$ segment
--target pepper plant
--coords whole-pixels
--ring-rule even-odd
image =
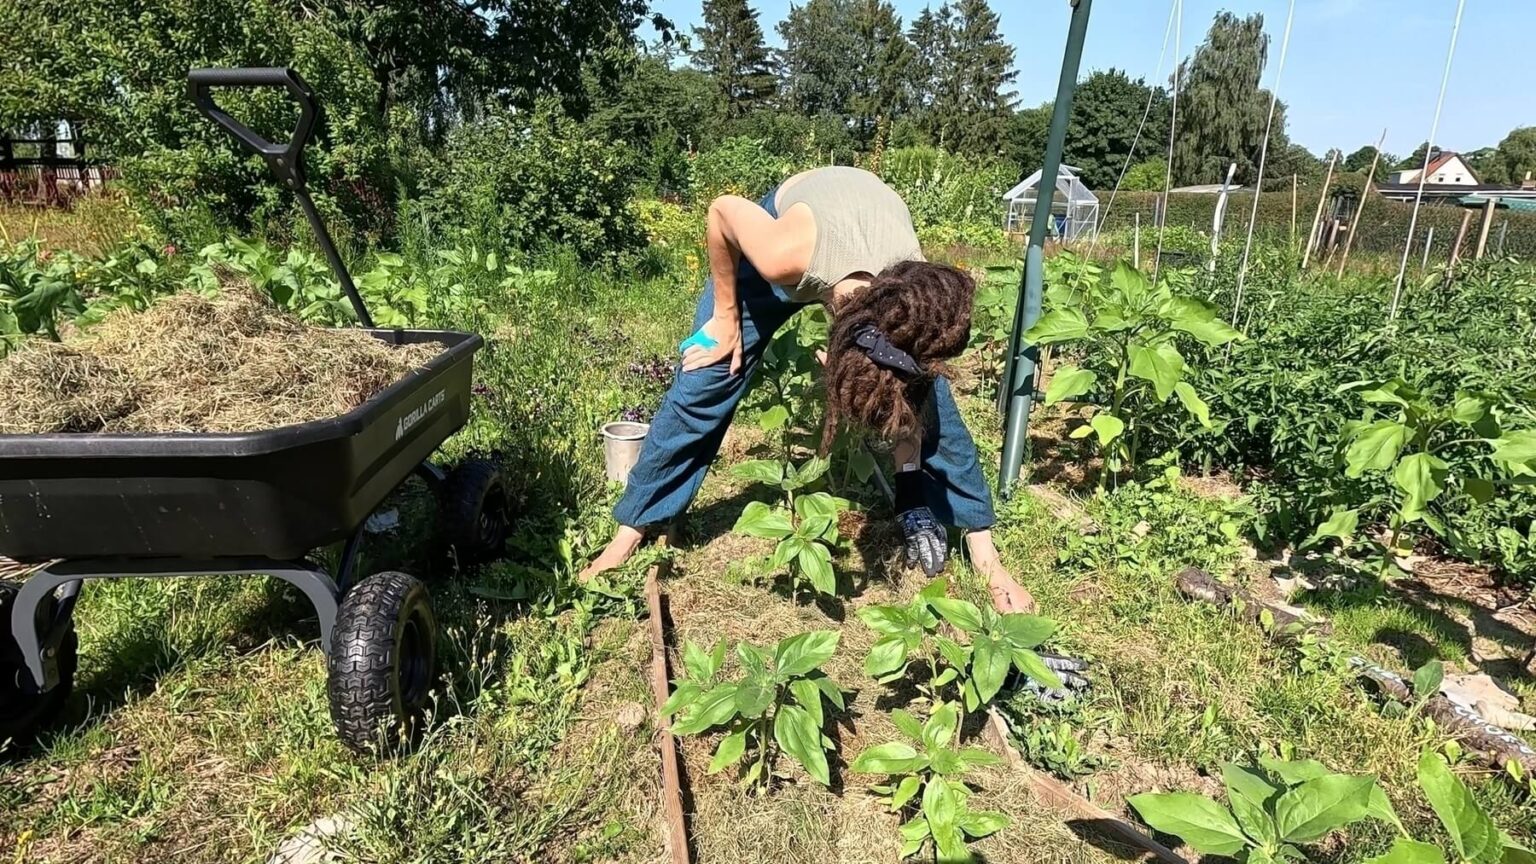
[[[761,788],[774,776],[771,761],[776,750],[787,754],[802,765],[810,776],[824,785],[831,785],[827,755],[834,743],[822,731],[826,719],[823,699],[841,711],[845,706],[843,692],[820,668],[835,652],[840,637],[836,631],[810,631],[783,639],[770,651],[743,641],[734,648],[741,674],[734,679],[719,680],[727,649],[723,640],[707,651],[691,641],[685,648],[683,664],[688,677],[676,682],[673,693],[661,710],[666,717],[678,716],[671,729],[678,735],[694,735],[718,728],[727,730],[707,770],[713,774],[749,758],[742,782]]]
[[[1024,336],[1033,345],[1067,345],[1083,364],[1064,363],[1056,369],[1044,397],[1047,405],[1070,400],[1091,401],[1099,406],[1087,424],[1072,432],[1074,438],[1093,437],[1106,465],[1100,481],[1136,463],[1142,429],[1155,421],[1156,409],[1174,397],[1205,429],[1213,428],[1208,405],[1186,378],[1190,362],[1178,346],[1185,336],[1208,348],[1217,348],[1241,338],[1241,334],[1217,316],[1215,306],[1175,290],[1177,280],[1161,280],[1156,284],[1123,260],[1103,279],[1075,279],[1053,283],[1044,295],[1048,310]]]
[[[1222,776],[1227,792],[1228,806],[1191,792],[1146,793],[1129,797],[1128,801],[1146,823],[1158,831],[1178,836],[1192,848],[1204,854],[1230,856],[1248,864],[1311,860],[1298,847],[1318,842],[1334,831],[1370,817],[1400,825],[1394,810],[1373,776],[1336,774],[1314,761],[1261,759],[1258,766],[1244,767],[1231,762],[1222,765]]]
[[[1362,509],[1385,506],[1391,510],[1385,543],[1373,544],[1378,575],[1384,575],[1393,557],[1410,554],[1412,546],[1407,534],[1413,525],[1421,524],[1434,534],[1455,542],[1436,504],[1462,495],[1477,503],[1489,503],[1498,493],[1498,487],[1530,482],[1536,475],[1536,431],[1504,431],[1499,416],[1506,410],[1481,393],[1458,392],[1450,405],[1437,403],[1399,378],[1346,384],[1342,391],[1357,391],[1364,402],[1375,408],[1367,417],[1347,423],[1343,431],[1345,476],[1353,480],[1386,473],[1392,480],[1385,490],[1359,507],[1336,510],[1303,545],[1312,546],[1328,538],[1342,539],[1347,549],[1358,529]],[[1456,458],[1457,471],[1448,456],[1472,449],[1484,458]]]
[[[901,827],[903,857],[915,856],[931,843],[936,862],[972,861],[965,839],[981,839],[1006,827],[1011,820],[1001,812],[971,810],[967,803],[972,791],[962,779],[970,768],[1000,764],[997,756],[978,748],[953,746],[962,713],[953,702],[937,706],[926,723],[920,723],[913,715],[899,708],[891,713],[892,722],[915,744],[900,740],[867,748],[850,766],[854,772],[889,776],[889,783],[871,787],[885,798],[892,812],[916,811]]]
[[[883,684],[904,677],[913,658],[927,655],[930,677],[926,685],[918,685],[927,699],[938,704],[947,685],[956,686],[967,710],[974,711],[994,700],[1012,668],[1054,690],[1064,684],[1034,650],[1055,632],[1056,623],[1043,617],[1018,613],[1000,614],[996,610],[945,596],[948,584],[943,579],[935,580],[907,605],[878,605],[859,610],[860,619],[880,634],[866,658],[865,670]],[[969,639],[965,645],[938,632],[941,619]]]

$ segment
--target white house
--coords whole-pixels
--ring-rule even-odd
[[[1476,186],[1481,182],[1459,153],[1448,151],[1440,151],[1434,154],[1427,168],[1427,175],[1426,185],[1455,185]],[[1387,183],[1397,185],[1418,184],[1425,169],[1415,167],[1397,170],[1388,175]]]

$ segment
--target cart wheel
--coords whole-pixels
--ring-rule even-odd
[[[443,537],[460,564],[475,564],[493,560],[502,554],[509,530],[509,498],[498,464],[482,460],[470,460],[459,465],[450,472],[443,485],[441,495]]]
[[[390,749],[414,737],[429,706],[431,688],[436,678],[437,625],[424,584],[403,572],[379,572],[360,581],[343,596],[334,630],[328,666],[329,703],[333,721],[343,742],[359,752],[372,753]]]
[[[0,745],[6,741],[21,742],[28,740],[30,735],[53,719],[66,702],[71,692],[78,662],[78,640],[71,620],[59,649],[58,666],[59,682],[53,689],[38,693],[12,635],[10,621],[12,606],[18,589],[15,585],[0,583]],[[50,607],[44,613],[53,614]]]

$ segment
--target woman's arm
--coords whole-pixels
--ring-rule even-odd
[[[741,256],[745,256],[764,279],[775,284],[795,284],[802,278],[814,243],[814,224],[807,207],[795,207],[778,220],[756,203],[738,196],[726,196],[713,201],[708,212],[706,245],[714,291],[714,315],[701,329],[715,343],[714,347],[691,346],[683,355],[683,369],[688,372],[731,358],[731,373],[739,372],[741,363],[740,314],[736,275]]]

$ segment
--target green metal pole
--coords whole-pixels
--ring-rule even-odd
[[[1021,290],[1010,340],[1003,392],[1007,394],[1005,432],[998,491],[1002,497],[1008,496],[1018,478],[1027,439],[1028,416],[1033,402],[1038,353],[1038,347],[1022,343],[1022,333],[1037,321],[1041,313],[1043,277],[1043,244],[1052,216],[1052,208],[1092,0],[1071,0],[1073,8],[1033,218],[1031,223]]]

